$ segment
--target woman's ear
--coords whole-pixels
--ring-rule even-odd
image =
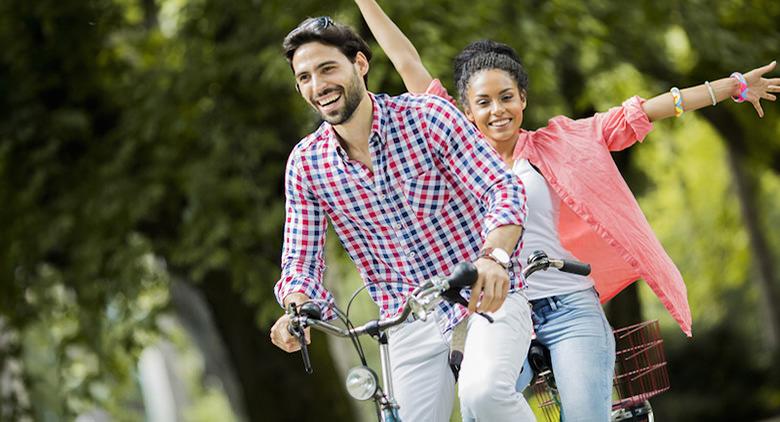
[[[464,113],[467,118],[471,123],[475,123],[475,119],[473,114],[471,111],[469,106],[467,104],[464,108]]]

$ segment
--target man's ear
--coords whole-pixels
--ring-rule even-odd
[[[363,53],[359,51],[356,53],[354,62],[357,67],[358,72],[362,79],[368,73],[370,65],[368,60]]]

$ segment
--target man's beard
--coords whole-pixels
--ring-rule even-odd
[[[315,109],[321,118],[332,125],[340,125],[350,120],[352,116],[362,100],[365,92],[362,82],[357,72],[353,72],[353,77],[349,84],[343,90],[342,95],[344,99],[344,106],[330,114],[324,114],[317,106]]]

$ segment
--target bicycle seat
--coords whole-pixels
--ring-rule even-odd
[[[549,349],[536,339],[533,339],[530,345],[527,358],[535,376],[538,376],[541,372],[550,371],[552,367]]]

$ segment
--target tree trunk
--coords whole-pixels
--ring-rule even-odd
[[[158,6],[155,0],[140,0],[142,9],[144,13],[144,27],[148,30],[155,29],[158,25]]]

